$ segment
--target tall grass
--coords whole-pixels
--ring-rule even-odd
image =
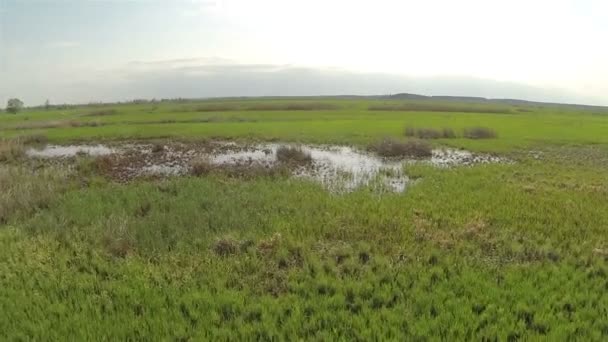
[[[25,151],[23,144],[19,139],[4,139],[0,138],[0,162],[7,162],[16,161],[24,155]]]
[[[43,206],[27,200],[8,216],[11,225],[0,228],[0,257],[3,261],[0,332],[1,339],[166,339],[170,340],[273,339],[380,340],[451,339],[591,339],[604,337],[603,309],[608,303],[605,293],[605,231],[602,224],[608,221],[604,168],[572,166],[567,162],[523,160],[517,163],[448,169],[420,168],[422,179],[405,194],[376,195],[364,189],[348,195],[336,195],[309,181],[288,179],[229,179],[214,175],[120,185],[109,183],[91,187],[55,191],[64,181],[62,177],[40,184],[39,175],[15,170],[1,186],[20,186],[18,192],[49,195]]]
[[[58,194],[61,190],[66,188],[69,174],[67,171],[61,168],[46,168],[36,171],[30,170],[24,167],[4,165],[0,164],[0,225],[10,222],[14,219],[27,217],[40,209],[49,207],[52,202],[57,199]]]

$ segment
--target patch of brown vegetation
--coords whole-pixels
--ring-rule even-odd
[[[413,219],[414,233],[414,237],[417,242],[422,242],[429,241],[444,249],[448,250],[454,247],[456,239],[453,232],[440,229],[434,225],[432,221],[419,214],[416,214]]]
[[[46,135],[40,134],[33,134],[31,135],[26,135],[17,137],[16,139],[25,145],[36,144],[45,144],[48,142],[48,138]]]
[[[213,244],[212,249],[217,256],[226,257],[232,255],[234,255],[238,253],[240,249],[240,241],[237,240],[231,237],[224,237],[219,239]]]
[[[401,157],[423,158],[432,156],[432,149],[431,145],[423,141],[415,139],[411,139],[404,142],[389,138],[387,138],[376,144],[369,147],[381,156],[390,158]]]
[[[608,258],[608,249],[599,248],[595,248],[594,250],[593,248],[593,254],[606,258]]]
[[[278,161],[282,163],[300,165],[304,164],[308,164],[312,162],[312,158],[310,154],[300,147],[284,146],[280,146],[276,151],[276,156]]]
[[[443,249],[451,249],[465,241],[472,241],[478,244],[483,251],[488,254],[493,254],[495,247],[495,242],[489,230],[490,224],[481,216],[477,215],[467,222],[462,229],[444,229],[428,218],[422,213],[416,211],[412,220],[414,229],[414,236],[417,242],[422,242],[427,241],[432,243]]]
[[[123,218],[110,217],[108,220],[106,229],[103,234],[102,239],[102,243],[105,248],[112,256],[120,258],[125,258],[135,250],[135,239],[131,235],[128,229],[129,222]]]
[[[101,174],[106,175],[110,175],[115,167],[117,161],[115,156],[109,155],[99,156],[95,158],[92,162],[92,166],[94,170]]]
[[[438,129],[432,128],[422,128],[406,127],[404,131],[404,135],[408,137],[416,137],[422,139],[447,139],[456,138],[456,135],[453,129],[449,128]]]
[[[190,168],[190,174],[194,176],[198,177],[206,175],[210,173],[214,170],[214,166],[209,160],[205,159],[199,159],[192,162]]]
[[[474,239],[484,237],[487,232],[488,224],[482,217],[478,216],[471,220],[466,224],[465,229],[463,236],[469,239]]]
[[[490,139],[497,138],[497,133],[493,129],[485,127],[473,127],[469,128],[464,129],[464,137],[470,139]]]
[[[260,253],[266,255],[274,253],[276,251],[280,244],[282,239],[282,235],[279,233],[274,233],[270,238],[261,240],[258,243],[257,248]]]
[[[19,139],[0,139],[0,162],[8,162],[17,160],[23,156],[25,151],[23,144]]]
[[[159,153],[164,151],[165,147],[163,144],[157,143],[153,145],[151,151],[154,153]]]
[[[34,171],[32,169],[19,166],[7,165],[0,163],[0,225],[6,223],[13,217],[20,214],[25,215],[31,215],[41,208],[46,208],[56,201],[59,193],[63,192],[67,187],[67,182],[68,172],[63,168],[57,167],[42,167]]]

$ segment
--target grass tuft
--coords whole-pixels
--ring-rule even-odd
[[[241,248],[240,249],[241,244],[239,241],[231,237],[224,237],[219,239],[213,244],[212,248],[215,254],[219,256],[224,257],[237,254]]]
[[[304,164],[308,164],[312,162],[312,158],[310,154],[300,147],[285,146],[281,146],[277,149],[276,154],[277,160],[282,163],[291,164],[295,164],[299,165]]]
[[[197,159],[191,163],[190,170],[190,174],[193,176],[200,177],[206,175],[207,175],[213,171],[214,167],[214,166],[209,160],[205,159]]]
[[[163,152],[165,148],[164,144],[158,143],[157,143],[153,145],[151,150],[153,154],[154,153],[158,153]]]
[[[123,218],[111,217],[106,224],[107,226],[102,236],[102,243],[108,253],[117,258],[124,258],[129,254],[133,253],[135,249],[135,240],[131,235],[129,231],[129,221]]]

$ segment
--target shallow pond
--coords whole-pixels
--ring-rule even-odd
[[[274,143],[251,145],[238,145],[234,143],[217,142],[203,147],[184,144],[153,145],[147,144],[123,144],[110,147],[102,145],[73,145],[65,146],[49,145],[41,149],[31,149],[26,152],[30,157],[43,158],[68,158],[83,154],[95,156],[114,154],[122,158],[121,178],[128,179],[144,175],[157,175],[176,176],[188,173],[191,163],[195,160],[204,159],[215,165],[263,166],[271,167],[278,163],[276,153],[278,147],[291,144]],[[500,162],[504,160],[495,156],[476,154],[466,151],[451,149],[438,149],[433,151],[431,159],[388,159],[347,146],[297,145],[312,157],[311,165],[292,168],[293,177],[307,178],[319,182],[332,191],[351,191],[362,186],[370,186],[376,189],[398,192],[403,192],[411,181],[403,171],[405,165],[413,163],[428,163],[440,167]]]
[[[108,155],[116,152],[115,150],[106,146],[100,144],[98,145],[48,145],[41,149],[29,148],[31,149],[26,150],[26,155],[30,157],[47,158],[58,158],[73,157],[82,154],[94,156]]]

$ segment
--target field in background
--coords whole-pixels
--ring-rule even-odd
[[[347,100],[309,99],[261,100],[252,99],[89,106],[60,110],[25,111],[16,115],[0,113],[0,312],[0,337],[9,340],[47,339],[56,340],[127,339],[214,340],[234,339],[403,340],[494,340],[563,339],[606,340],[608,332],[608,112],[572,108],[441,101]],[[404,193],[378,193],[366,188],[342,195],[329,192],[318,184],[273,173],[231,175],[216,173],[182,177],[142,179],[123,184],[103,176],[104,159],[80,156],[70,163],[36,161],[23,156],[24,144],[115,141],[151,138],[161,143],[176,139],[197,141],[208,139],[350,144],[365,148],[387,137],[403,142],[421,134],[434,146],[450,146],[508,156],[510,163],[448,168],[408,165],[404,173],[419,181]],[[495,133],[482,140],[465,136],[476,127]]]
[[[364,145],[386,136],[402,136],[405,126],[440,128],[452,128],[458,132],[467,127],[478,126],[493,127],[499,134],[499,138],[491,141],[472,141],[468,139],[455,139],[438,143],[482,151],[509,151],[535,148],[542,145],[608,144],[608,110],[576,110],[565,107],[560,109],[538,106],[515,106],[491,104],[462,103],[446,101],[344,100],[287,100],[236,100],[157,103],[79,107],[65,110],[36,111],[24,112],[17,115],[0,115],[0,137],[37,134],[44,134],[53,142],[93,139],[174,138],[187,139],[214,138],[295,141],[314,143],[338,143]]]

